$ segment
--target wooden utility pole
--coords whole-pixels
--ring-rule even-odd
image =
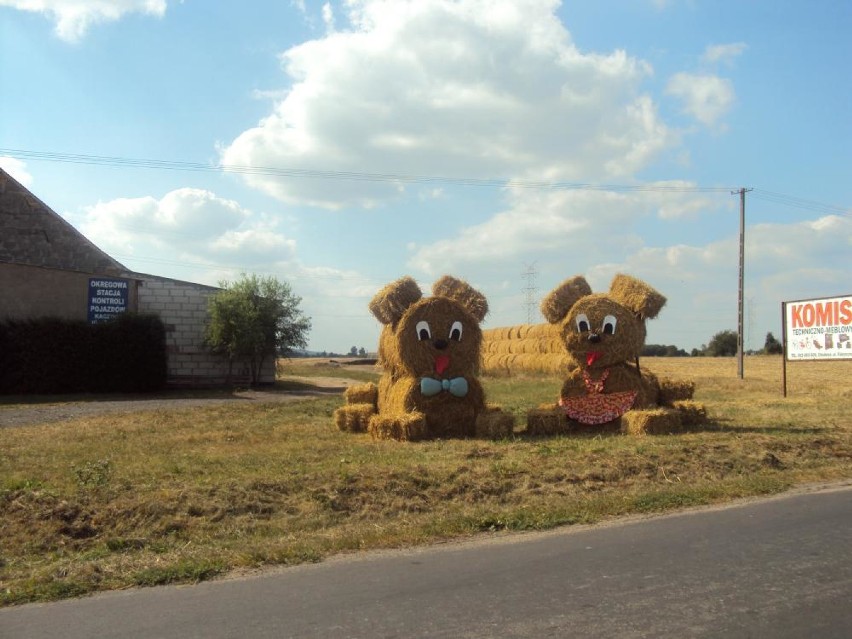
[[[732,194],[739,193],[740,199],[739,241],[738,315],[737,348],[738,369],[738,378],[744,379],[744,281],[745,211],[745,193],[753,189],[741,188]]]

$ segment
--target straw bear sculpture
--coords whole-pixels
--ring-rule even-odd
[[[557,405],[542,406],[527,413],[527,433],[534,435],[556,434],[598,428],[615,429],[634,434],[671,432],[686,424],[700,423],[707,418],[704,407],[691,400],[695,387],[691,382],[661,381],[648,371],[640,369],[639,358],[646,336],[646,320],[655,318],[666,303],[666,298],[644,282],[620,273],[612,281],[609,292],[594,294],[584,277],[578,276],[566,280],[546,296],[541,303],[541,311],[547,321],[559,327],[561,340],[573,364],[562,386]]]
[[[368,432],[376,439],[417,440],[434,438],[483,437],[493,438],[511,435],[514,418],[496,407],[486,405],[484,391],[477,377],[482,339],[480,324],[488,311],[486,298],[465,282],[445,275],[432,286],[433,297],[425,297],[412,277],[404,277],[386,286],[375,295],[369,305],[370,311],[383,325],[378,352],[378,365],[384,370],[377,385],[370,383],[349,388],[345,394],[346,404],[335,412],[335,422],[341,431]]]

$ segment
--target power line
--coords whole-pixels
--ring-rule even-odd
[[[752,197],[758,199],[775,203],[795,208],[830,214],[834,214],[852,218],[852,209],[829,204],[774,192],[768,191],[761,189],[753,189]]]
[[[34,151],[0,148],[0,154],[24,160],[55,162],[127,168],[140,168],[197,172],[217,172],[244,175],[262,175],[275,177],[419,184],[446,184],[460,186],[526,188],[530,189],[607,191],[626,192],[682,192],[686,193],[707,192],[727,192],[732,187],[708,187],[658,183],[634,185],[585,183],[556,181],[534,181],[509,178],[480,178],[377,173],[237,165],[176,161]]]
[[[556,181],[535,181],[510,178],[479,178],[360,172],[253,166],[135,158],[0,148],[0,155],[26,160],[56,162],[125,168],[140,168],[197,172],[213,172],[301,179],[316,179],[419,184],[440,184],[497,188],[517,188],[547,190],[577,190],[619,192],[728,193],[732,187],[722,186],[711,187],[673,183],[655,183],[634,185]],[[794,208],[847,217],[852,217],[852,208],[839,206],[762,189],[753,189],[752,197]]]

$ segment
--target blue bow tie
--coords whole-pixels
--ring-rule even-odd
[[[447,391],[456,397],[465,397],[468,392],[468,381],[463,377],[458,377],[450,379],[437,380],[433,378],[425,377],[420,380],[421,393],[427,397],[436,395],[442,391]]]

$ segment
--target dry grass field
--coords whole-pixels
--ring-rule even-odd
[[[489,400],[515,413],[519,425],[515,437],[499,441],[467,440],[414,443],[374,442],[367,435],[342,434],[334,427],[332,413],[343,401],[337,394],[294,402],[229,404],[81,417],[66,421],[0,429],[0,604],[6,605],[80,595],[100,590],[200,580],[240,570],[318,560],[331,554],[436,542],[468,536],[595,522],[628,514],[658,512],[778,492],[799,484],[852,479],[852,362],[792,362],[788,367],[788,398],[782,398],[780,357],[747,357],[744,380],[737,379],[735,359],[644,359],[641,365],[661,375],[695,380],[698,400],[706,403],[712,423],[675,435],[637,437],[592,433],[576,437],[526,438],[522,426],[526,408],[554,399],[561,382],[555,377],[505,377],[484,379]],[[290,362],[279,367],[281,388],[310,389],[313,379],[376,377],[372,370]],[[21,408],[7,402],[0,411]]]

